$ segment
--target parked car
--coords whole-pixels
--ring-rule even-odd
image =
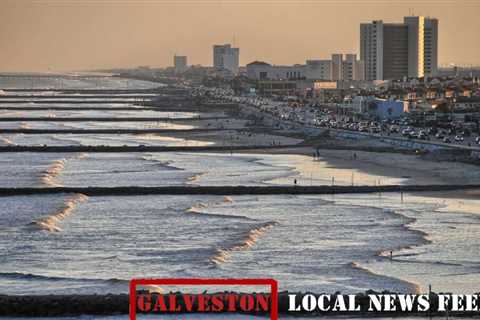
[[[446,137],[444,137],[443,140],[444,143],[451,143],[451,142],[450,138]]]
[[[393,125],[391,127],[390,125],[389,131],[392,133],[397,133],[399,132],[399,128],[397,126]]]
[[[417,138],[421,140],[427,140],[428,138],[427,134],[426,134],[422,131],[418,134]]]

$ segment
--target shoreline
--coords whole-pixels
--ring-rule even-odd
[[[318,149],[315,144],[298,148],[276,148],[235,151],[240,154],[261,155],[272,155],[299,156],[303,157],[303,166],[312,166],[308,163],[322,162],[319,167],[326,170],[358,171],[366,175],[378,176],[402,180],[402,184],[407,185],[436,183],[443,185],[449,185],[457,183],[475,183],[480,181],[480,171],[477,165],[459,162],[447,161],[434,161],[429,158],[403,150],[396,150],[390,146],[391,152],[386,151],[378,152],[359,150],[358,146],[348,150],[348,145],[351,141],[336,140],[340,143],[332,149],[326,148],[323,143],[318,143]],[[449,212],[459,211],[469,214],[478,214],[480,210],[480,189],[473,190],[425,192],[420,194],[416,192],[407,192],[409,202],[420,202],[424,201],[437,205],[439,210],[445,210]],[[422,247],[432,243],[430,236],[426,231],[411,226],[418,220],[406,216],[401,213],[394,211],[409,220],[403,227],[413,232],[421,234],[422,240],[418,244],[403,246],[395,248],[386,248],[376,254],[374,259],[390,259],[384,255],[390,252],[394,255],[405,250]],[[352,266],[360,270],[386,277],[393,277],[387,273],[378,273],[370,269],[360,261],[353,261]],[[411,284],[415,291],[419,291],[426,286],[408,279],[409,277],[392,276],[396,279]],[[290,167],[292,171],[292,177],[306,175],[307,171],[294,163]],[[474,202],[469,209],[465,211],[465,206],[461,207],[458,203],[463,204],[467,201]],[[319,150],[319,158],[314,161],[314,154]],[[347,150],[339,150],[339,146]]]
[[[367,176],[378,176],[404,180],[405,187],[415,184],[437,184],[446,186],[454,181],[458,183],[470,182],[480,185],[480,174],[476,174],[475,169],[479,171],[477,166],[462,163],[444,162],[436,162],[413,155],[403,151],[393,152],[386,151],[382,153],[355,149],[349,150],[349,143],[334,145],[331,150],[319,143],[320,158],[314,161],[312,156],[316,149],[316,144],[312,143],[308,146],[291,146],[292,139],[299,140],[298,138],[288,134],[284,136],[279,132],[272,129],[258,133],[245,126],[245,134],[232,135],[231,141],[238,144],[233,147],[220,145],[226,141],[220,130],[216,133],[207,135],[203,134],[184,136],[185,139],[201,139],[214,141],[218,149],[212,152],[222,153],[233,152],[243,154],[254,154],[283,155],[287,156],[292,155],[301,157],[298,161],[299,167],[295,167],[295,162],[292,167],[292,178],[296,174],[306,176],[310,166],[314,164],[325,170],[333,170],[344,171],[348,177],[351,171],[362,172],[365,176],[355,177],[361,181],[373,182]],[[435,194],[439,199],[455,194],[457,199],[464,199],[461,194],[468,194],[463,191],[442,191],[432,192],[428,191],[420,196],[427,198]],[[215,125],[219,127],[231,125],[234,121],[240,119],[220,119],[215,121]],[[392,277],[388,275],[374,272],[362,266],[360,261],[356,268],[384,277]],[[198,149],[190,150],[181,147],[177,150],[164,147],[174,152],[191,151],[209,152],[213,149],[203,151]],[[261,141],[256,148],[245,146],[245,141]],[[159,135],[159,137],[176,137],[186,133],[179,131],[171,135]],[[272,140],[282,145],[269,145],[261,146],[261,144]],[[475,200],[477,189],[467,193]],[[176,123],[189,122],[189,118],[175,120]],[[140,147],[138,152],[150,152],[149,148]],[[400,278],[394,278],[400,281],[416,285],[410,281]],[[392,251],[404,250],[409,247],[393,248]],[[380,250],[377,254],[377,258],[385,258]],[[413,222],[403,223],[403,227],[408,228]],[[206,118],[197,119],[200,123]],[[417,246],[422,246],[427,243],[421,243]],[[192,118],[192,123],[198,124]],[[419,229],[414,232],[424,232]],[[415,193],[408,196],[415,197]],[[334,147],[345,148],[340,150]],[[455,168],[450,168],[453,163]],[[372,192],[378,192],[378,188]],[[388,247],[385,251],[391,251]],[[356,158],[352,157],[355,152]]]

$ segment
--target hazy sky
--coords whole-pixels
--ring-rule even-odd
[[[439,19],[439,64],[455,63],[480,65],[480,0],[406,0],[402,1],[382,0],[167,0],[0,0],[0,72],[11,71],[85,70],[98,68],[127,67],[142,65],[167,66],[172,64],[172,55],[176,53],[188,56],[189,64],[212,65],[212,44],[233,42],[240,47],[240,61],[242,65],[255,60],[262,60],[276,64],[303,63],[306,59],[327,58],[334,52],[346,53],[359,51],[359,23],[381,18],[386,22],[402,21],[404,16],[412,12],[416,15],[432,16]]]

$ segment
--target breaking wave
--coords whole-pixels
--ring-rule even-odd
[[[85,153],[81,153],[69,159],[65,158],[53,161],[53,163],[41,174],[40,179],[43,184],[52,187],[62,187],[63,185],[59,182],[56,179],[64,169],[66,164],[69,160],[76,159],[83,159],[89,156]]]
[[[222,200],[221,202],[208,203],[200,202],[199,202],[193,206],[185,210],[186,213],[190,213],[208,218],[217,218],[234,219],[241,220],[258,221],[255,219],[253,219],[245,216],[233,215],[224,214],[208,213],[202,211],[213,205],[219,205],[225,203],[232,203],[233,199],[229,196],[225,196]]]
[[[71,197],[67,199],[63,206],[56,213],[46,216],[40,218],[28,224],[28,227],[33,228],[37,230],[44,230],[50,232],[59,232],[63,230],[58,226],[59,222],[63,220],[72,213],[78,204],[84,202],[88,200],[87,196],[83,194],[76,194]]]
[[[229,196],[224,196],[222,200],[223,201],[209,203],[199,202],[195,205],[185,210],[187,211],[185,212],[202,213],[201,210],[209,207],[213,205],[220,205],[224,203],[233,203],[233,199]]]
[[[197,182],[198,182],[199,179],[203,176],[207,174],[206,172],[202,172],[204,173],[199,173],[194,175],[187,178],[187,180],[189,184],[193,184]]]
[[[354,269],[359,270],[366,273],[377,277],[381,277],[395,280],[396,282],[401,281],[399,282],[405,285],[405,287],[403,288],[398,288],[394,291],[407,292],[414,294],[421,294],[422,292],[421,288],[419,284],[402,279],[399,279],[390,277],[380,274],[378,274],[369,269],[362,266],[358,263],[357,262],[353,262],[349,264],[349,266]]]
[[[20,128],[23,129],[30,129],[31,127],[28,123],[24,122],[21,122],[20,124]]]
[[[163,161],[155,159],[152,155],[144,155],[146,156],[141,156],[141,159],[150,162],[154,162],[156,166],[157,165],[165,169],[172,170],[183,170],[185,169],[179,168],[173,165],[174,161]]]
[[[427,244],[431,243],[429,236],[426,232],[416,229],[413,226],[417,220],[416,218],[409,217],[401,212],[401,210],[382,209],[384,213],[387,214],[400,217],[407,221],[401,225],[400,228],[407,232],[410,232],[418,236],[417,242],[409,245],[403,245],[392,248],[382,250],[376,253],[376,257],[380,259],[391,259],[397,263],[405,261],[398,259],[401,255],[397,253]],[[407,291],[417,294],[421,293],[421,287],[419,284],[403,279],[391,278],[398,281],[398,280],[407,285],[406,290]],[[366,267],[361,265],[359,262],[352,262],[350,266],[355,269],[368,273],[375,276],[390,278],[384,275],[378,274]]]
[[[0,141],[1,141],[6,145],[13,145],[14,143],[9,139],[4,137],[0,137]]]
[[[106,279],[82,278],[74,278],[54,276],[47,276],[29,273],[15,272],[6,272],[4,273],[0,273],[0,278],[10,279],[15,280],[29,280],[52,281],[71,281],[92,282],[96,282],[119,283],[123,283],[128,284],[129,280],[120,279],[116,278]]]
[[[247,231],[243,239],[239,242],[227,248],[217,249],[216,254],[209,260],[216,265],[219,265],[227,262],[231,258],[231,254],[236,251],[244,251],[249,249],[254,246],[260,237],[261,237],[278,223],[274,221],[270,221],[257,226]]]

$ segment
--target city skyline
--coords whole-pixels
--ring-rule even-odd
[[[403,17],[414,14],[438,18],[439,22],[439,66],[454,63],[458,65],[480,65],[480,43],[474,40],[480,27],[480,22],[476,18],[480,13],[480,3],[468,0],[446,1],[420,1],[418,5],[411,1],[370,0],[357,2],[349,1],[340,1],[335,4],[331,1],[247,1],[180,1],[176,2],[165,0],[134,2],[141,5],[134,6],[131,1],[36,1],[22,0],[16,2],[8,0],[2,2],[0,14],[0,41],[3,45],[0,54],[0,72],[25,71],[40,71],[85,70],[146,65],[157,67],[171,66],[174,53],[188,56],[189,64],[212,65],[212,45],[226,43],[241,48],[240,65],[243,66],[257,59],[279,65],[301,63],[308,59],[326,59],[332,52],[360,54],[359,33],[359,24],[381,19],[387,23],[398,21]]]

